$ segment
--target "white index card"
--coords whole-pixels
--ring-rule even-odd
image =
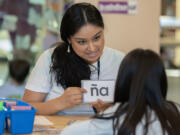
[[[53,125],[54,124],[45,117],[43,116],[35,116],[34,126],[35,125],[47,125],[45,126],[49,125]]]
[[[87,93],[84,93],[83,96],[83,103],[90,103],[95,102],[99,99],[103,100],[102,101],[110,103],[114,101],[114,93],[115,81],[113,80],[82,80],[81,83],[81,88],[83,88],[87,90]]]

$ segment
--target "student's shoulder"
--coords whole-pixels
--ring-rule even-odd
[[[72,125],[68,126],[64,129],[63,130],[61,133],[61,135],[98,135],[96,134],[102,135],[106,134],[110,135],[108,134],[113,134],[112,127],[112,120],[106,120],[98,119],[94,118],[94,119],[85,120],[78,122],[73,123]]]
[[[107,108],[103,113],[104,114],[110,114],[110,115],[115,113],[117,109],[120,105],[120,103],[115,103],[115,104]]]
[[[62,132],[61,131],[61,135],[69,135],[73,134],[78,135],[83,134],[83,135],[87,134],[87,132],[89,129],[91,125],[91,120],[86,120],[84,121],[76,122],[64,128]]]

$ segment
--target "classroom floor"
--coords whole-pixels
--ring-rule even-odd
[[[168,92],[167,99],[174,101],[180,104],[180,71],[178,70],[166,70],[168,77],[168,89],[169,87]],[[1,63],[0,61],[0,87],[8,78],[8,68],[7,63],[3,62]]]

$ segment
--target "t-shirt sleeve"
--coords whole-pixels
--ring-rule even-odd
[[[112,127],[112,121],[110,120],[102,120],[94,119],[90,119],[88,120],[82,121],[73,123],[72,125],[65,127],[61,133],[59,134],[64,135],[109,135],[113,134]]]
[[[25,88],[32,91],[39,92],[48,93],[50,91],[51,85],[50,67],[51,55],[50,50],[48,50],[44,52],[39,58],[35,65],[35,66],[32,71],[29,77]]]
[[[61,135],[87,135],[87,132],[90,134],[88,130],[90,129],[87,129],[91,127],[89,126],[91,126],[89,122],[91,120],[87,120],[82,122],[77,123],[77,122],[72,124],[72,125],[65,127],[61,133]]]

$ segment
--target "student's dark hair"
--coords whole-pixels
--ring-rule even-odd
[[[57,43],[57,46],[54,51],[51,58],[52,60],[50,71],[52,73],[54,73],[56,82],[59,86],[60,83],[64,88],[66,88],[70,86],[80,86],[80,81],[84,79],[89,79],[90,77],[91,72],[88,63],[77,55],[73,50],[68,40],[85,25],[90,24],[103,28],[104,28],[104,25],[102,17],[100,13],[96,7],[88,3],[78,3],[73,5],[65,12],[65,13],[62,19],[60,30],[61,39],[63,40],[63,43]],[[69,46],[70,52],[67,51]]]
[[[145,124],[142,124],[144,130],[143,135],[147,135],[149,125],[153,122],[150,116],[154,113],[151,112],[154,111],[159,121],[164,135],[166,131],[170,135],[180,135],[180,127],[179,129],[180,121],[180,114],[177,108],[174,103],[166,100],[167,88],[167,79],[163,63],[159,55],[150,50],[136,49],[127,54],[127,55],[122,62],[120,66],[116,83],[115,90],[114,103],[119,102],[121,103],[114,114],[110,117],[105,119],[113,119],[113,126],[114,134],[123,135],[135,135],[137,125],[141,122],[144,117],[145,119]],[[119,124],[121,116],[125,116],[121,124]]]
[[[20,84],[22,84],[27,76],[29,72],[30,68],[30,65],[28,61],[21,59],[15,59],[9,62],[9,73],[12,78]]]

